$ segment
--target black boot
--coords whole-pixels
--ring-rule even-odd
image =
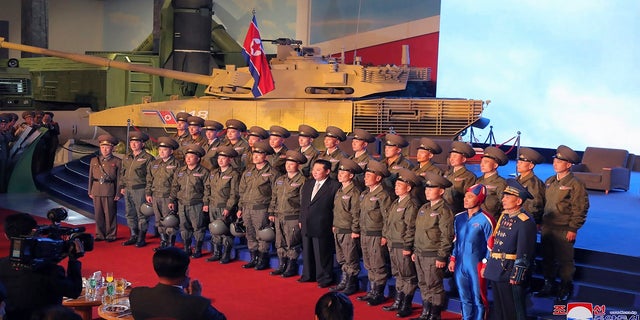
[[[219,261],[221,258],[222,252],[222,246],[220,245],[214,244],[212,243],[213,252],[212,256],[207,259],[208,262],[217,261]]]
[[[136,247],[140,248],[146,246],[146,232],[140,232],[140,234],[138,236],[137,241],[135,245]]]
[[[222,251],[222,255],[220,261],[221,264],[226,264],[230,262],[231,260],[231,253],[232,247],[229,245],[225,246],[224,245],[224,250]]]
[[[356,300],[360,301],[364,301],[367,302],[373,297],[374,293],[374,289],[373,284],[372,286],[369,290],[365,295],[356,297]]]
[[[169,242],[168,246],[173,247],[175,246],[176,239],[176,235],[170,235],[169,238]]]
[[[404,300],[405,296],[405,294],[401,292],[397,292],[396,295],[395,299],[392,305],[384,306],[381,308],[385,311],[394,311],[399,310],[401,305]]]
[[[260,254],[259,252],[259,257],[258,262],[255,267],[255,270],[259,270],[257,271],[268,269],[270,265],[269,263],[270,261],[270,256],[268,252],[261,252]]]
[[[250,260],[248,263],[243,265],[242,268],[249,269],[249,268],[253,268],[257,265],[258,259],[258,252],[256,251],[251,251],[250,254],[251,259]]]
[[[430,315],[429,320],[440,320],[441,318],[441,313],[444,308],[443,306],[435,305],[434,304],[431,308],[431,312]]]
[[[287,264],[289,260],[287,257],[284,257],[280,259],[280,261],[278,269],[274,270],[275,271],[270,272],[270,275],[282,275],[284,272],[287,266]]]
[[[571,282],[567,282],[563,281],[560,285],[560,287],[554,303],[557,305],[566,305],[567,301],[572,297],[573,293],[573,285]]]
[[[296,276],[298,275],[298,264],[296,259],[289,259],[288,263],[285,270],[282,275],[284,278]]]
[[[342,273],[342,277],[340,282],[335,286],[330,288],[329,291],[332,292],[338,292],[342,291],[346,288],[348,279],[347,275],[344,273]]]
[[[136,244],[138,240],[138,231],[136,230],[131,230],[131,234],[129,239],[122,243],[123,246],[127,246]]]
[[[406,317],[410,315],[413,312],[412,303],[414,295],[413,294],[409,294],[404,297],[404,298],[396,314],[397,317]]]
[[[202,251],[203,241],[197,241],[196,244],[196,248],[194,252],[191,257],[194,258],[198,258],[202,257]]]
[[[347,295],[351,295],[359,291],[359,281],[357,276],[348,276],[347,279],[347,283],[346,288],[341,292]]]
[[[432,311],[432,304],[429,302],[424,302],[424,300],[422,304],[423,308],[421,314],[416,318],[412,318],[409,320],[427,320],[431,317]]]
[[[386,301],[386,297],[384,295],[384,285],[379,285],[374,287],[374,290],[372,290],[372,297],[367,301],[368,305],[372,306],[376,306],[381,304],[385,302]]]
[[[536,298],[537,297],[549,297],[553,295],[556,288],[556,284],[554,280],[550,279],[544,279],[544,284],[541,290],[535,293]]]
[[[154,251],[156,251],[160,249],[166,248],[168,244],[167,234],[160,234],[160,240],[161,238],[160,244],[158,247],[154,248]]]

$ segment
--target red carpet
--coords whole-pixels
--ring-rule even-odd
[[[190,276],[194,279],[199,279],[203,286],[203,295],[211,299],[215,307],[225,313],[228,319],[313,319],[315,302],[327,290],[318,288],[315,283],[296,283],[297,277],[283,278],[269,275],[269,271],[244,270],[240,266],[246,262],[238,261],[225,265],[214,262],[206,262],[204,258],[193,260],[190,267]],[[129,236],[126,226],[119,226],[119,240],[113,243],[97,242],[93,251],[88,253],[81,260],[83,264],[83,276],[91,275],[96,270],[113,272],[115,277],[124,277],[135,286],[153,286],[156,282],[156,277],[151,264],[152,249],[158,245],[159,239],[148,239],[150,244],[146,248],[125,247],[120,244]],[[357,295],[351,296],[355,309],[355,319],[398,319],[393,312],[382,311],[380,306],[372,307],[354,299]],[[2,237],[0,244],[0,252],[9,252],[9,241]],[[460,319],[459,315],[445,312],[442,319]],[[0,225],[4,221],[4,217],[11,212],[0,209]],[[414,314],[410,317],[416,317],[421,310],[418,305],[414,305]],[[93,225],[87,225],[87,232],[92,233],[94,229]],[[48,224],[45,219],[38,218],[39,224]],[[96,311],[93,318],[98,318]],[[67,265],[64,260],[61,265]]]

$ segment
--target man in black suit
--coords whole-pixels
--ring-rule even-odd
[[[319,158],[314,163],[311,172],[313,178],[306,181],[301,190],[300,224],[303,242],[303,273],[298,282],[306,282],[317,281],[319,287],[326,288],[334,282],[333,268],[333,237],[332,230],[334,197],[341,184],[330,178],[331,168],[331,162]]]
[[[226,320],[225,316],[213,307],[210,300],[201,296],[202,288],[198,280],[191,281],[187,274],[190,261],[187,253],[175,247],[167,247],[154,252],[153,261],[154,269],[160,280],[155,287],[138,287],[131,290],[129,298],[133,317],[137,319],[167,318],[179,320],[203,319]]]

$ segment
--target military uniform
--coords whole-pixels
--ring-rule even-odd
[[[375,160],[368,152],[365,148],[359,155],[358,152],[348,158],[357,163],[360,167],[362,169],[360,173],[356,174],[353,181],[360,189],[364,189],[364,171],[369,161]],[[375,137],[371,134],[365,130],[361,129],[355,129],[353,133],[353,140],[360,140],[366,142],[367,144],[375,142]]]
[[[170,202],[170,194],[175,173],[182,164],[172,155],[167,159],[158,158],[150,162],[147,173],[147,180],[145,188],[145,197],[152,197],[152,205],[154,210],[155,220],[155,225],[158,229],[161,239],[160,247],[174,246],[176,237],[176,230],[164,227],[160,222],[171,213],[168,206]],[[175,151],[179,146],[176,141],[168,137],[158,137],[158,147],[170,148]]]
[[[348,158],[348,155],[341,150],[338,145],[333,151],[325,150],[319,155],[318,159],[323,159],[329,161],[331,164],[331,169],[330,178],[336,180],[338,168],[340,160],[344,158]],[[342,129],[332,126],[326,127],[325,137],[331,137],[337,139],[341,142],[346,140],[346,135]]]
[[[390,175],[383,180],[385,186],[391,190],[395,187],[395,182],[397,179],[399,170],[403,168],[411,170],[414,168],[414,164],[409,160],[405,158],[402,154],[399,154],[398,157],[391,161],[386,158],[380,161],[386,165],[390,173]],[[402,149],[409,145],[407,141],[401,136],[392,134],[388,134],[386,138],[385,146],[394,146]]]
[[[523,205],[523,209],[534,217],[536,224],[540,225],[542,221],[542,216],[544,211],[545,201],[545,195],[546,187],[543,181],[539,178],[531,171],[528,175],[521,174],[515,179],[526,188],[531,195],[532,193],[533,199],[526,200]],[[520,149],[520,154],[517,161],[531,162],[535,165],[542,163],[545,159],[539,153],[532,149],[524,147]]]
[[[184,147],[184,146],[188,145],[188,141],[190,140],[190,136],[188,130],[184,129],[186,130],[181,134],[177,132],[169,136],[173,139],[178,142],[180,148],[174,151],[174,157],[176,157],[180,163],[184,163],[184,154],[180,147]],[[184,112],[180,112],[176,114],[176,121],[181,121],[186,123],[189,116],[192,116],[188,113]]]
[[[190,134],[188,138],[186,139],[185,143],[188,145],[194,145],[192,144],[198,145],[204,148],[208,141],[200,131],[194,135]],[[204,125],[205,120],[203,118],[195,116],[189,116],[187,119],[188,127],[195,126],[201,129]]]
[[[208,169],[210,171],[218,167],[217,160],[217,149],[221,144],[221,140],[216,136],[214,136],[213,140],[209,141],[209,139],[203,146],[205,153],[201,161],[201,165]],[[210,130],[216,133],[223,129],[223,125],[218,122],[213,120],[205,120],[203,130]]]
[[[527,281],[535,254],[536,236],[536,225],[532,216],[520,207],[514,212],[503,212],[494,231],[494,243],[484,273],[484,277],[491,282],[494,300],[493,319],[514,319],[523,320],[527,319],[525,304]],[[521,198],[524,202],[533,197],[525,188],[513,179],[509,179],[505,192],[505,196],[510,195]]]
[[[191,255],[191,248],[192,236],[196,241],[196,249],[193,253],[193,258],[198,258],[202,255],[201,251],[206,229],[205,220],[203,209],[205,196],[210,194],[209,171],[198,163],[192,170],[186,165],[180,168],[175,173],[170,196],[171,203],[177,204],[177,210],[180,221],[180,230],[186,252]],[[204,154],[204,150],[199,145],[190,145],[185,148],[185,154],[192,153],[201,158]]]
[[[477,178],[474,173],[473,173],[463,166],[457,170],[455,168],[451,168],[445,172],[444,175],[453,185],[445,190],[444,198],[451,207],[454,214],[461,212],[465,210],[463,203],[464,195],[467,189],[476,183]],[[465,158],[470,158],[475,155],[475,151],[466,143],[458,141],[454,141],[452,144],[452,148],[451,152],[462,154]]]
[[[319,151],[311,144],[305,148],[300,147],[296,150],[300,152],[307,158],[307,162],[301,166],[301,171],[306,178],[309,178],[311,175],[310,171],[313,164],[319,155]],[[310,126],[306,125],[300,125],[298,129],[299,136],[308,137],[313,139],[318,138],[319,134],[316,129]]]
[[[503,192],[506,186],[506,180],[500,176],[497,171],[490,173],[486,173],[478,178],[476,182],[484,185],[487,189],[487,193],[486,198],[481,208],[486,212],[492,214],[496,220],[499,218],[502,211],[502,205],[501,201]],[[499,166],[503,166],[508,163],[508,159],[505,153],[501,150],[499,148],[490,146],[490,147],[485,148],[483,158],[488,158],[496,162]]]
[[[119,181],[122,164],[122,160],[110,154],[107,158],[99,155],[91,159],[89,173],[88,186],[89,196],[93,197],[94,213],[96,224],[96,240],[103,240],[114,241],[117,236],[117,214],[116,199],[120,197]],[[101,135],[98,138],[100,144],[115,146],[118,142],[114,137],[107,135]]]
[[[413,170],[420,176],[425,177],[426,172],[432,172],[441,176],[445,173],[430,160],[426,161],[428,162],[420,163],[415,166]],[[436,142],[431,139],[422,137],[419,141],[420,143],[417,149],[419,150],[421,149],[429,152],[433,155],[436,155],[442,153],[442,149],[440,145]]]
[[[122,162],[122,169],[120,172],[120,190],[124,189],[125,205],[125,214],[128,226],[132,236],[122,245],[130,245],[135,244],[140,247],[145,245],[145,238],[148,226],[148,217],[144,216],[140,211],[140,207],[145,201],[145,190],[147,179],[147,172],[149,164],[154,160],[154,157],[143,149],[136,156],[132,153],[125,156]],[[131,132],[129,139],[144,142],[148,140],[148,135],[141,132]]]
[[[283,142],[279,150],[273,150],[275,151],[273,155],[268,156],[268,160],[272,168],[277,171],[279,175],[286,174],[285,163],[287,158],[286,154],[288,150],[287,146]],[[286,129],[282,127],[278,126],[271,126],[269,132],[270,136],[279,137],[283,139],[290,137],[290,132]]]

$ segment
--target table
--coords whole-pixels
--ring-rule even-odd
[[[78,298],[74,299],[63,299],[62,305],[74,309],[75,312],[80,315],[83,320],[92,320],[92,311],[93,307],[102,305],[102,299],[98,298],[94,300],[89,300],[85,298],[84,291]]]
[[[122,312],[110,312],[106,310],[107,306],[100,306],[98,309],[98,314],[101,318],[109,320],[132,320],[134,319],[130,312],[130,309]],[[128,296],[123,296],[115,299],[117,300],[113,303],[117,305],[122,305],[129,306],[129,300]]]

